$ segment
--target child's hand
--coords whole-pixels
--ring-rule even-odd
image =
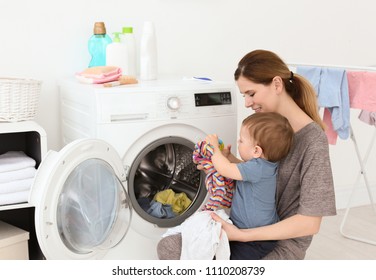
[[[219,150],[219,143],[218,136],[215,134],[209,134],[208,136],[207,134],[205,141],[209,144],[210,144],[214,147],[215,151],[218,147]]]
[[[228,147],[224,147],[222,151],[222,153],[225,157],[229,159],[229,157],[231,154],[231,144],[230,144],[228,145],[226,146]]]

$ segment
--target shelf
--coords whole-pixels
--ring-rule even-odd
[[[26,208],[33,207],[30,203],[24,202],[26,203],[22,203],[7,205],[0,205],[0,211],[2,211],[16,209]]]

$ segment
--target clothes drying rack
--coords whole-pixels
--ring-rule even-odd
[[[373,147],[376,142],[376,126],[374,129],[373,135],[367,149],[366,153],[362,158],[359,148],[351,123],[350,124],[350,138],[352,141],[356,154],[360,169],[358,174],[352,187],[351,193],[348,201],[344,216],[341,223],[340,228],[340,234],[346,238],[373,245],[376,245],[376,241],[366,238],[351,234],[345,232],[344,228],[347,221],[350,210],[352,207],[352,200],[356,189],[357,189],[360,182],[361,178],[363,178],[372,208],[376,218],[376,207],[371,188],[368,178],[366,170],[366,166],[368,159]],[[361,71],[367,71],[376,72],[376,67],[359,67],[353,66],[331,65],[316,65],[310,64],[292,63],[288,63],[288,67],[293,67],[295,68],[301,66],[319,67],[328,68],[338,68],[346,70]]]

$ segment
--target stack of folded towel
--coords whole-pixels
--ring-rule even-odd
[[[4,205],[25,202],[27,202],[29,196],[29,192],[35,176],[36,170],[35,166],[36,164],[35,160],[27,156],[24,152],[20,151],[10,151],[1,155],[0,156],[0,205]]]

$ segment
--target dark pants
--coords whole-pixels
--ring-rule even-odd
[[[230,259],[233,260],[257,260],[261,259],[274,249],[277,243],[277,241],[260,241],[246,242],[230,241],[230,248],[231,254]]]

